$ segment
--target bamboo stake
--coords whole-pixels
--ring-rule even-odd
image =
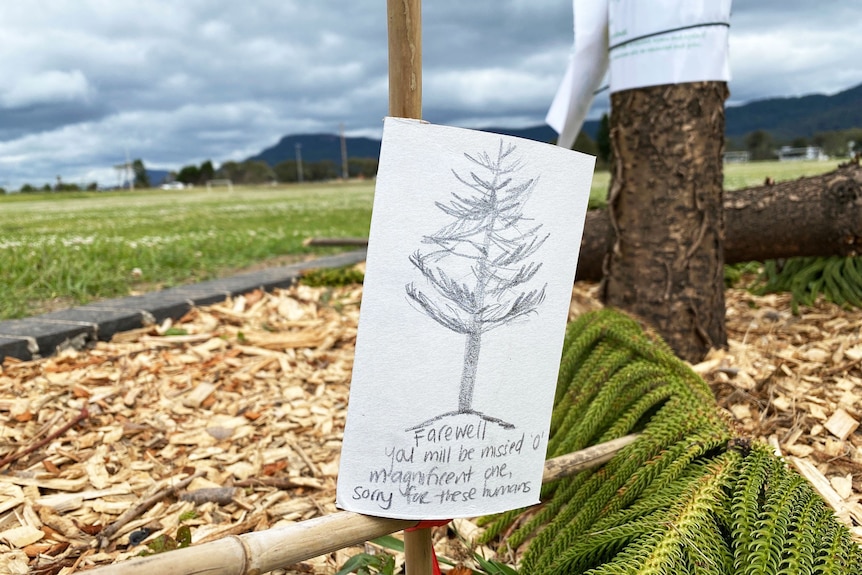
[[[423,527],[418,529],[408,530],[404,532],[405,565],[407,574],[432,575],[434,562],[433,551],[432,531],[430,527]]]
[[[582,450],[545,461],[542,483],[548,483],[557,479],[570,476],[584,470],[596,467],[610,460],[619,450],[635,441],[638,436],[637,434],[632,434],[604,443],[589,447]]]
[[[389,115],[395,117],[421,119],[422,109],[422,64],[421,41],[421,0],[387,0],[389,72]],[[431,550],[431,528],[424,527],[405,534],[405,558],[408,574],[413,575],[433,575],[433,562]]]
[[[389,116],[397,117],[421,119],[422,109],[422,62],[421,39],[421,0],[387,0],[389,67]]]
[[[229,537],[161,554],[131,560],[86,571],[93,575],[196,575],[254,575],[286,567],[299,562],[415,526],[417,521],[372,517],[350,512],[340,512],[291,525]],[[624,447],[635,440],[636,434],[625,437],[546,461],[543,479],[543,484],[603,464]],[[425,531],[430,538],[430,529],[422,529],[405,533],[405,543],[411,535]],[[430,543],[426,545],[427,541],[421,543],[420,553],[431,553]]]

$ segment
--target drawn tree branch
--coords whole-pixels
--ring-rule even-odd
[[[549,236],[539,234],[542,227],[523,215],[524,206],[538,182],[538,177],[515,181],[523,166],[520,159],[513,157],[517,146],[501,142],[495,155],[484,152],[474,156],[463,154],[476,167],[466,177],[452,170],[453,176],[467,191],[453,194],[449,203],[435,202],[436,207],[453,219],[434,234],[425,236],[421,242],[435,247],[429,252],[416,251],[409,258],[434,291],[426,293],[411,282],[405,286],[408,299],[416,308],[447,329],[465,336],[464,360],[458,398],[458,413],[472,412],[473,395],[483,334],[534,312],[544,299],[547,285],[527,290],[523,286],[532,280],[543,264],[528,260],[538,251]]]

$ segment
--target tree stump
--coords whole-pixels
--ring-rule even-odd
[[[724,82],[697,82],[649,87],[618,92],[611,95],[611,139],[614,159],[608,205],[614,243],[606,259],[602,294],[604,303],[633,313],[653,325],[679,356],[690,361],[700,361],[711,348],[726,346],[724,286],[724,224],[722,162],[725,123],[724,104],[728,91]]]

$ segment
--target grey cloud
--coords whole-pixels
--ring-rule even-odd
[[[42,104],[35,104],[12,108],[0,108],[0,142],[14,140],[33,133],[48,132],[64,125],[95,121],[105,117],[111,113],[111,109],[105,106],[87,102],[55,102],[50,105]]]
[[[290,133],[337,130],[342,123],[350,134],[377,135],[387,108],[387,49],[385,3],[375,0],[257,0],[251,4],[224,0],[147,1],[35,0],[0,3],[0,26],[5,52],[0,68],[6,82],[0,87],[0,185],[48,180],[59,172],[73,177],[113,177],[109,165],[124,160],[125,148],[155,167],[173,167],[210,158],[217,162],[247,157]],[[473,127],[540,124],[565,69],[573,40],[570,0],[425,0],[423,10],[424,116],[431,121]],[[857,9],[847,1],[735,0],[731,31],[732,101],[845,89],[862,79]],[[608,108],[606,93],[593,104],[593,116]]]

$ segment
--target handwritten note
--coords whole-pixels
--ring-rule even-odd
[[[337,503],[343,509],[380,516],[410,519],[438,519],[475,516],[538,503],[554,390],[595,158],[538,142],[396,118],[386,118],[374,204],[356,352],[338,482]]]

